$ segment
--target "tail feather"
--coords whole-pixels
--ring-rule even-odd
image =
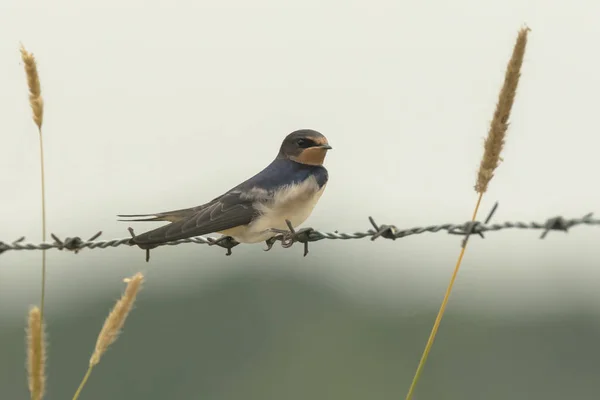
[[[119,215],[116,216],[122,218],[128,218],[126,219],[118,219],[118,221],[133,222],[150,222],[161,221],[176,222],[183,219],[192,214],[193,214],[203,207],[201,206],[197,207],[157,213],[149,214],[141,214]]]
[[[157,214],[135,214],[131,215],[117,215],[117,217],[124,218],[128,219],[118,219],[118,221],[132,222],[136,222],[159,221],[169,221],[168,216]],[[139,217],[145,217],[143,218],[137,218]]]
[[[117,215],[117,217],[128,219],[118,219],[118,221],[135,222],[144,222],[167,221],[172,223],[141,234],[136,236],[131,239],[131,244],[135,244],[144,249],[151,249],[172,239],[167,240],[164,236],[172,229],[174,225],[178,227],[185,223],[186,218],[192,216],[204,207],[204,205],[196,207],[152,214],[129,214]],[[190,237],[191,235],[182,234],[181,237]]]

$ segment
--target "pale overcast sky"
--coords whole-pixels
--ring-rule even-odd
[[[148,213],[198,205],[211,199],[262,169],[275,155],[285,134],[300,128],[316,129],[326,135],[334,148],[326,160],[331,182],[306,226],[328,231],[368,230],[368,215],[403,228],[468,220],[476,199],[473,187],[485,137],[518,30],[525,25],[532,28],[501,166],[484,199],[483,214],[498,200],[501,204],[494,220],[542,220],[559,214],[573,217],[600,210],[597,157],[600,140],[597,123],[600,87],[599,23],[600,3],[595,1],[325,1],[321,0],[267,1],[55,1],[3,0],[0,6],[0,129],[2,141],[0,148],[0,240],[11,241],[24,234],[32,242],[40,241],[39,167],[37,133],[30,116],[24,73],[18,50],[20,42],[37,57],[46,107],[45,122],[48,228],[61,236],[89,236],[102,229],[106,238],[127,236],[127,224],[115,221],[118,213]],[[263,253],[260,245],[235,248],[233,257],[223,257],[220,249],[189,245],[157,249],[150,264],[144,263],[142,252],[132,248],[83,252],[78,255],[48,252],[48,302],[68,303],[69,293],[89,289],[90,282],[114,282],[141,269],[148,274],[149,286],[158,291],[198,286],[209,274],[233,271],[278,257],[286,267],[312,274],[365,298],[403,291],[427,292],[438,303],[459,251],[459,238],[438,234],[395,241],[321,242],[313,245],[311,254],[303,260],[300,248]],[[538,240],[539,232],[514,231],[488,234],[486,241],[472,240],[457,285],[456,302],[462,290],[478,296],[478,305],[493,301],[540,304],[551,298],[599,304],[597,290],[600,230],[586,227]],[[9,252],[0,256],[0,312],[9,305],[36,302],[39,282],[40,252]],[[136,224],[138,232],[158,225]]]

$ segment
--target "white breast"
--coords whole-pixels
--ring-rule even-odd
[[[277,192],[271,201],[264,203],[258,203],[254,205],[262,215],[246,227],[239,227],[228,231],[227,234],[234,237],[238,241],[244,243],[255,243],[267,240],[275,234],[269,230],[272,228],[288,230],[285,220],[289,220],[294,228],[300,225],[309,217],[327,185],[323,185],[320,189],[315,177],[311,177],[298,184],[287,186]]]

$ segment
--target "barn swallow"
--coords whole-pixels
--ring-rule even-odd
[[[276,234],[277,230],[289,230],[285,220],[289,220],[294,228],[301,224],[308,218],[322,194],[328,181],[328,172],[323,164],[327,151],[332,149],[324,135],[314,130],[305,129],[291,132],[283,141],[276,158],[265,168],[257,174],[207,203],[196,207],[152,214],[130,215],[118,215],[118,217],[133,218],[124,221],[169,221],[169,224],[133,237],[131,242],[143,249],[150,249],[171,241],[212,233],[217,233],[231,237],[241,243],[256,243],[270,239]]]

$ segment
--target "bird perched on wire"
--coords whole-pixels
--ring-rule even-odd
[[[294,228],[300,225],[309,217],[322,194],[328,181],[328,173],[323,163],[328,150],[332,149],[324,135],[314,130],[305,129],[291,132],[283,141],[276,157],[269,165],[257,174],[207,203],[196,207],[152,214],[134,215],[118,215],[124,218],[133,218],[124,221],[169,221],[169,224],[133,237],[131,242],[143,249],[151,249],[167,242],[216,232],[232,238],[241,243],[257,243],[272,238],[278,230],[289,230],[285,220],[289,220]]]

